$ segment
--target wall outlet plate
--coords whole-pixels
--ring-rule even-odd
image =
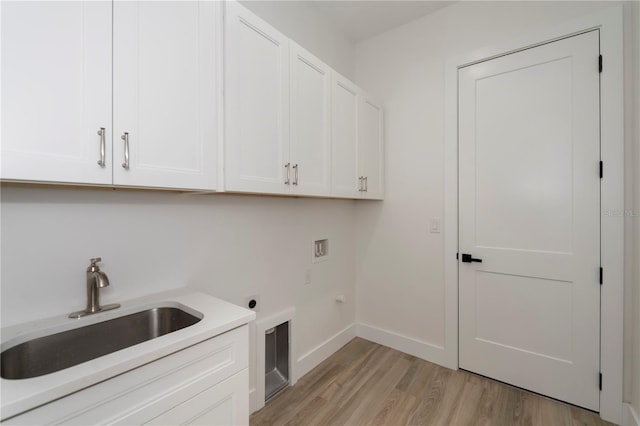
[[[245,301],[244,306],[245,308],[250,309],[256,312],[259,312],[261,304],[260,303],[260,295],[253,295],[245,297]]]

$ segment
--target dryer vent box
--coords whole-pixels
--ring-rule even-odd
[[[265,331],[265,401],[267,401],[289,385],[289,321],[284,323]]]

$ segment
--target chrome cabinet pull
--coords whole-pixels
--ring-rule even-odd
[[[124,132],[124,133],[121,137],[121,138],[124,142],[124,163],[122,163],[122,167],[127,170],[129,169],[129,134],[128,132]]]
[[[368,177],[364,177],[364,192],[368,192]]]
[[[102,126],[98,131],[97,133],[100,137],[100,160],[97,161],[97,164],[101,167],[105,167],[106,145],[106,140],[105,142],[106,134],[106,129]]]
[[[296,165],[293,165],[294,173],[294,178],[293,185],[298,185],[298,173],[299,167],[298,169],[298,164],[294,164]]]
[[[359,184],[358,191],[361,192],[363,191],[363,177],[361,177],[363,176],[359,177]]]
[[[284,183],[287,185],[291,184],[290,183],[290,163],[286,163],[284,167],[285,167],[286,171],[286,178]]]

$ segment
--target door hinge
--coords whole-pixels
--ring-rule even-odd
[[[603,176],[603,161],[600,161],[599,164],[599,171],[600,177],[602,180]]]
[[[600,267],[600,275],[599,280],[601,286],[603,283],[603,269],[604,268]]]
[[[602,391],[602,385],[603,381],[602,377],[602,373],[599,373],[599,390]]]
[[[603,56],[601,55],[599,55],[599,72],[602,73],[603,69]]]

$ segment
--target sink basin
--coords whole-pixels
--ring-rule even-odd
[[[200,321],[200,318],[175,307],[156,307],[113,319],[33,339],[4,350],[0,355],[0,363],[1,377],[7,379],[24,379],[36,377],[59,371],[132,346],[190,326]]]

